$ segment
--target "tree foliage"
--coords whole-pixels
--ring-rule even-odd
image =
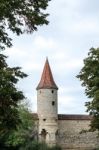
[[[99,48],[91,48],[88,54],[88,56],[85,60],[84,58],[84,66],[81,70],[78,76],[77,76],[82,82],[82,86],[86,87],[85,88],[85,92],[87,96],[87,97],[91,99],[91,101],[87,102],[86,101],[87,112],[89,112],[90,116],[91,114],[93,118],[91,122],[91,131],[93,131],[98,130],[99,132]]]
[[[37,30],[37,27],[42,25],[44,24],[48,24],[48,20],[47,22],[46,17],[49,15],[46,13],[44,13],[44,9],[45,11],[48,5],[49,0],[0,0],[0,46],[1,48],[5,48],[5,46],[10,47],[12,46],[12,39],[9,37],[8,32],[8,31],[12,31],[14,33],[18,35],[25,33],[23,32],[31,33],[35,30]]]
[[[6,141],[6,145],[7,147],[11,147],[16,148],[16,146],[18,150],[18,148],[20,149],[24,148],[24,150],[26,146],[28,147],[32,141],[33,143],[34,141],[34,140],[37,135],[36,135],[37,133],[35,129],[33,116],[31,112],[28,109],[28,108],[21,104],[21,106],[19,103],[19,109],[18,107],[19,113],[19,117],[21,121],[21,123],[17,125],[17,130],[13,130],[10,134]]]
[[[20,148],[19,150],[62,150],[61,147],[57,146],[49,146],[45,143],[40,143],[36,141],[32,141],[28,142],[25,146]]]
[[[2,139],[3,140],[4,140],[6,136],[10,133],[10,131],[17,128],[17,126],[20,122],[18,107],[18,103],[25,98],[22,91],[18,90],[16,86],[16,85],[20,78],[23,78],[27,76],[25,73],[21,72],[21,68],[17,67],[12,67],[14,68],[9,67],[6,62],[6,56],[5,56],[2,54],[0,54],[0,143],[3,143]]]

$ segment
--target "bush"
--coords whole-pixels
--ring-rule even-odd
[[[46,144],[44,143],[38,143],[37,141],[33,142],[35,141],[31,142],[32,141],[28,142],[25,142],[27,143],[18,149],[21,150],[60,150],[62,149],[58,146],[50,147]]]
[[[61,150],[61,147],[57,146],[56,146],[49,148],[49,150]]]

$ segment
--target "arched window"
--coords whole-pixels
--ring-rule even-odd
[[[47,133],[45,129],[42,129],[41,134],[42,141],[45,141],[46,139],[46,137]]]

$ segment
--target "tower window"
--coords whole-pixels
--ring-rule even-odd
[[[55,101],[52,101],[52,105],[54,106],[55,105]]]
[[[41,89],[40,92],[41,94]]]
[[[54,90],[50,91],[53,93],[54,93]]]
[[[45,117],[43,120],[44,121],[46,121]]]

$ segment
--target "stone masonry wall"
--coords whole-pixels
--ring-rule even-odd
[[[82,133],[80,133],[81,131],[89,128],[90,120],[58,120],[58,128],[59,128],[57,140],[58,144],[64,149],[62,150],[93,150],[97,147],[99,147],[99,140],[97,138],[97,134],[92,132],[93,133],[89,132],[80,134]]]

